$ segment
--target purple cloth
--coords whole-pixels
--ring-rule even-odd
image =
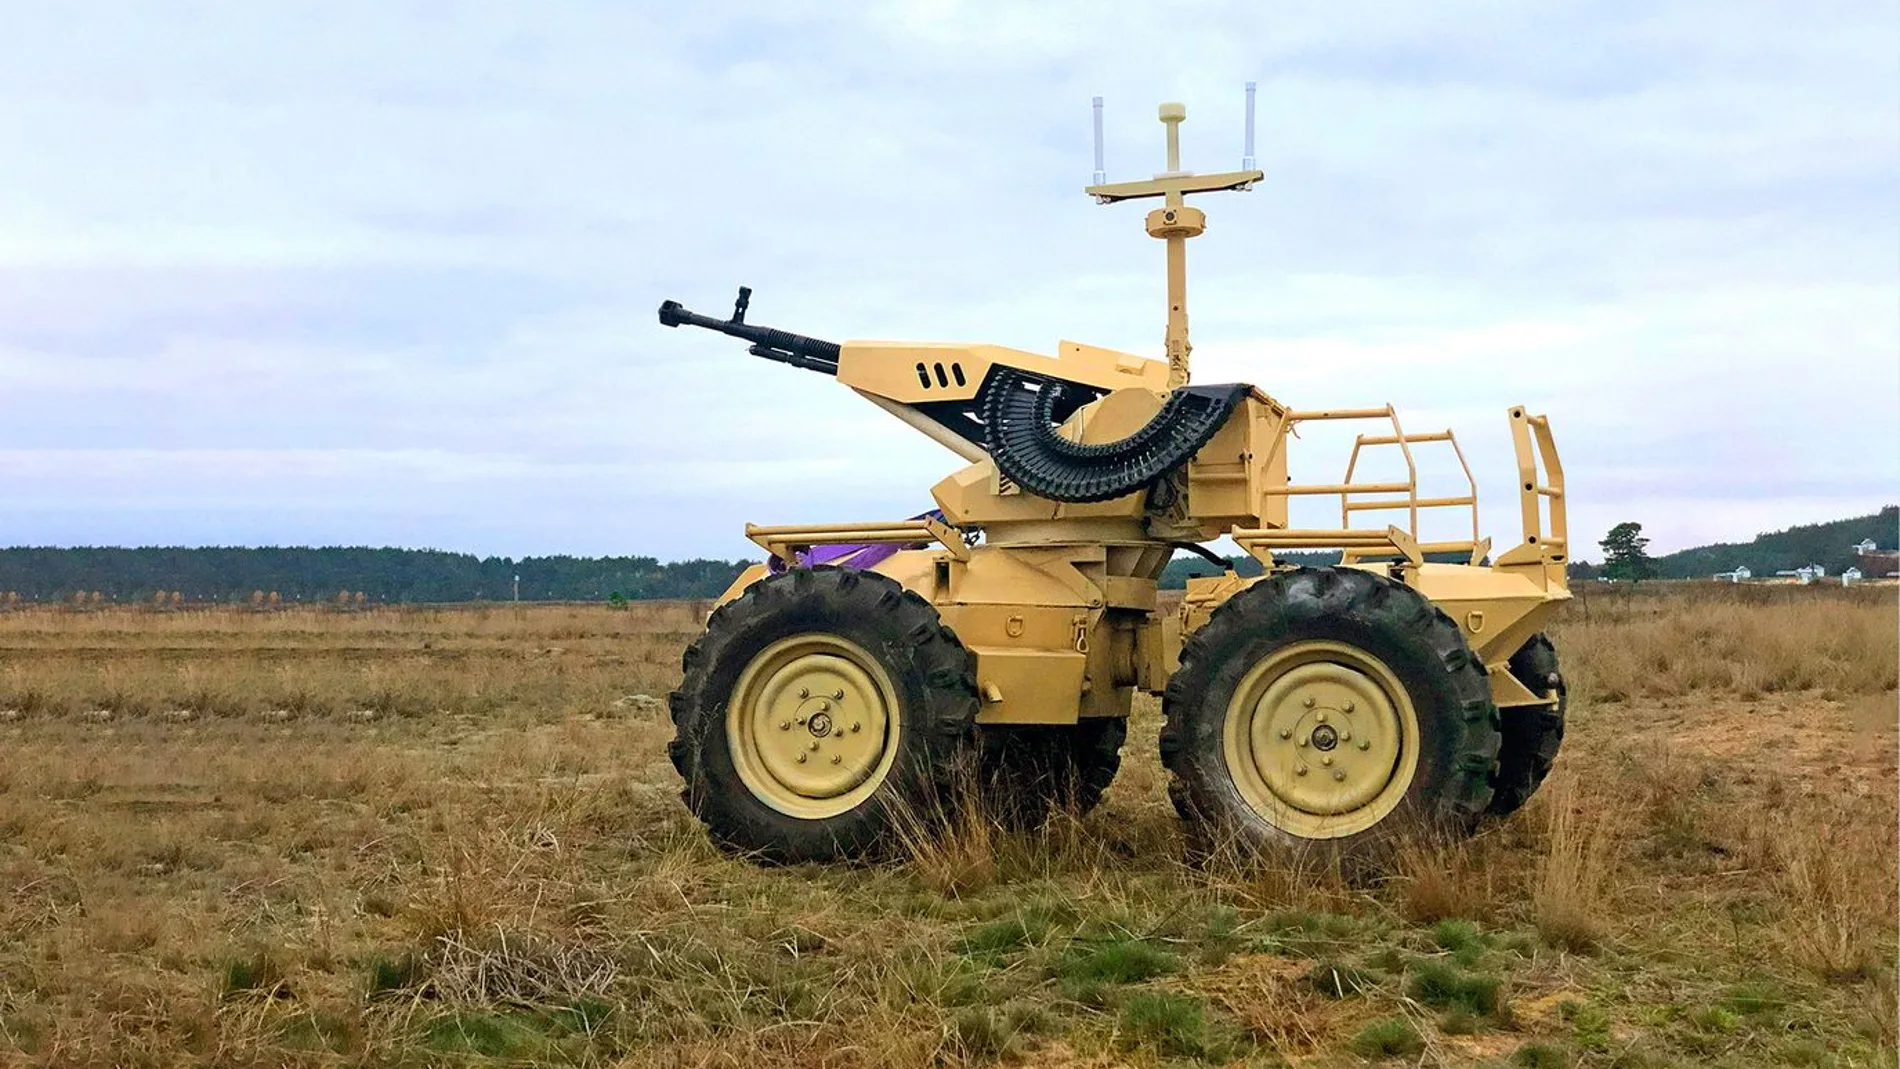
[[[918,548],[928,543],[901,544],[897,543],[842,543],[812,546],[809,551],[797,554],[798,566],[811,567],[819,565],[870,570],[905,548]],[[786,570],[786,566],[780,558],[773,556],[768,560],[768,571],[774,575]],[[943,519],[940,510],[932,510],[909,519]]]

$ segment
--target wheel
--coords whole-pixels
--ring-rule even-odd
[[[1369,855],[1399,832],[1465,834],[1473,827],[1491,800],[1490,777],[1499,747],[1497,720],[1483,665],[1468,648],[1457,625],[1416,591],[1382,576],[1347,568],[1297,568],[1272,575],[1228,599],[1184,644],[1179,667],[1165,691],[1162,759],[1172,774],[1171,795],[1200,847],[1230,840],[1244,849],[1321,844],[1343,857]]]
[[[1055,811],[1066,810],[1081,816],[1094,808],[1118,771],[1127,729],[1126,720],[1119,717],[1084,718],[1072,726],[986,726],[978,727],[982,796],[986,812],[1004,826],[1027,831],[1043,826]]]
[[[833,860],[885,853],[910,829],[929,829],[955,806],[955,779],[971,767],[977,704],[973,658],[925,600],[879,574],[838,568],[797,568],[753,583],[742,596],[714,612],[703,635],[682,656],[683,680],[670,699],[677,734],[668,751],[685,784],[681,797],[723,847],[781,862]]]
[[[1568,693],[1553,644],[1543,633],[1533,635],[1509,660],[1509,672],[1530,691],[1542,695],[1554,690],[1558,699],[1554,705],[1510,707],[1501,711],[1502,742],[1497,772],[1492,777],[1494,793],[1489,812],[1500,816],[1517,810],[1534,794],[1553,766],[1564,736]]]

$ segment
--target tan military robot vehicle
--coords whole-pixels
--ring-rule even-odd
[[[1094,805],[1117,771],[1135,691],[1162,696],[1161,756],[1191,840],[1256,848],[1307,844],[1361,857],[1400,834],[1464,834],[1483,817],[1520,807],[1548,772],[1563,734],[1565,688],[1542,625],[1568,592],[1562,470],[1545,417],[1510,408],[1523,526],[1521,541],[1497,554],[1478,532],[1476,490],[1451,431],[1407,432],[1392,407],[1299,410],[1250,385],[1190,385],[1184,246],[1206,223],[1188,195],[1249,188],[1263,177],[1249,155],[1240,171],[1198,175],[1179,168],[1180,105],[1163,104],[1168,170],[1150,180],[1105,184],[1100,167],[1094,183],[1086,191],[1102,203],[1158,198],[1145,229],[1166,244],[1165,361],[1064,341],[1052,356],[981,344],[819,340],[746,323],[747,289],[728,320],[697,315],[666,301],[658,317],[749,340],[753,354],[827,374],[965,461],[931,490],[937,507],[922,516],[884,521],[746,528],[770,559],[739,576],[684,657],[671,750],[688,805],[723,846],[771,860],[827,860],[879,853],[971,804],[1019,827]],[[1327,420],[1364,423],[1337,483],[1290,483],[1287,452],[1297,429]],[[1219,561],[1224,573],[1190,580],[1177,610],[1161,611],[1157,579],[1182,549]],[[1462,469],[1462,493],[1421,497],[1416,458],[1434,447]],[[1338,528],[1291,527],[1290,498],[1337,499]],[[1225,535],[1265,568],[1245,579],[1201,545]],[[1421,541],[1420,514],[1452,515],[1468,538]],[[1381,449],[1401,460],[1404,478],[1364,479],[1361,459]],[[1289,566],[1276,552],[1338,550],[1336,566]]]

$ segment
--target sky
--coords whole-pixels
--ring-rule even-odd
[[[1455,429],[1479,481],[1486,531],[1502,546],[1518,540],[1507,407],[1547,412],[1562,450],[1578,557],[1617,521],[1639,521],[1658,552],[1859,513],[1900,499],[1900,4],[1719,2],[1025,4],[272,2],[0,3],[0,545],[407,545],[502,555],[751,556],[742,524],[884,519],[918,513],[956,458],[824,377],[755,359],[729,338],[657,326],[661,299],[724,315],[739,284],[755,288],[749,320],[820,337],[990,342],[1047,353],[1063,338],[1159,357],[1164,315],[1162,247],[1141,231],[1142,206],[1092,203],[1090,96],[1104,96],[1109,178],[1146,178],[1164,166],[1157,102],[1184,100],[1183,166],[1211,172],[1240,166],[1244,82],[1258,82],[1258,187],[1199,199],[1210,226],[1188,251],[1196,382],[1249,381],[1298,409],[1395,403],[1410,430]],[[1294,478],[1331,483],[1343,472],[1346,442],[1318,433],[1293,443]],[[1456,458],[1420,454],[1434,484]]]

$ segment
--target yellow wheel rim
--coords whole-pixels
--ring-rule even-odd
[[[1231,777],[1243,798],[1269,825],[1306,840],[1338,838],[1364,831],[1388,816],[1401,802],[1416,772],[1419,749],[1418,719],[1404,686],[1378,658],[1349,644],[1331,641],[1303,641],[1276,651],[1251,668],[1236,688],[1224,722],[1223,750]]]
[[[739,677],[726,712],[726,731],[735,767],[743,783],[761,801],[784,814],[803,819],[822,819],[848,812],[870,797],[887,776],[894,760],[900,725],[897,695],[886,671],[860,646],[833,634],[796,635],[776,642],[757,655]]]

